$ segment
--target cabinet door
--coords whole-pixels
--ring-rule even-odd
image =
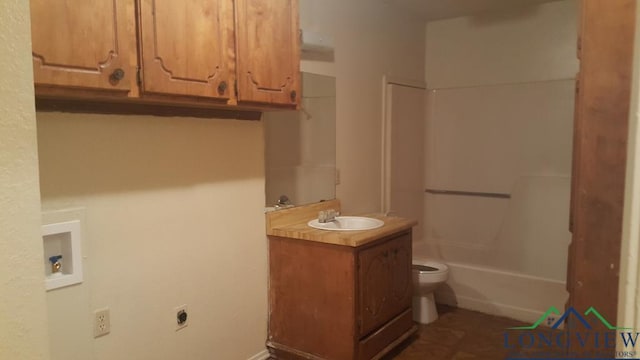
[[[147,93],[190,96],[209,98],[230,99],[233,93],[234,46],[233,39],[233,0],[141,0],[139,12],[140,32],[140,47],[143,76],[142,92]]]
[[[411,237],[409,232],[374,246],[361,251],[358,256],[359,266],[359,296],[360,336],[365,335],[378,328],[397,315],[411,306]]]
[[[300,80],[299,69],[300,65],[298,19],[298,0],[236,0],[236,14],[237,54],[238,94],[239,101],[280,105],[298,105],[300,97]]]
[[[82,89],[106,90],[126,93],[131,87],[130,77],[135,75],[134,67],[128,61],[135,35],[126,24],[133,22],[133,4],[124,0],[98,1],[76,0],[31,0],[31,13],[32,47],[34,78],[36,85]]]
[[[412,258],[411,235],[406,234],[394,240],[389,254],[390,264],[391,281],[390,290],[390,307],[399,312],[411,306],[413,292],[412,283]]]

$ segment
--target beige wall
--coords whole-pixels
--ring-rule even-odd
[[[36,135],[36,124],[33,97],[29,11],[29,1],[10,0],[0,2],[0,202],[2,206],[0,216],[0,359],[40,360],[49,358],[43,269],[41,264],[43,253],[40,225],[40,203],[38,185],[38,165]]]
[[[37,113],[43,211],[47,222],[77,217],[83,221],[84,283],[47,293],[53,359],[205,359],[213,357],[223,359],[246,359],[264,350],[267,314],[267,259],[263,209],[264,202],[263,135],[261,122],[207,119],[50,113]],[[92,311],[104,307],[111,308],[111,334],[94,340],[92,336]],[[189,326],[175,332],[175,306],[188,305]]]
[[[342,200],[344,212],[368,212],[381,210],[382,112],[382,77],[386,74],[396,77],[422,80],[424,76],[424,24],[410,19],[391,3],[383,1],[357,0],[350,1],[332,0],[325,1],[301,0],[301,26],[303,30],[332,36],[335,44],[335,62],[304,60],[301,65],[302,71],[336,76],[337,91],[337,122],[336,127],[337,166],[340,170],[341,184],[337,186],[337,197]]]
[[[478,305],[481,310],[508,314],[525,320],[534,319],[550,305],[563,306],[565,297],[563,285],[566,275],[567,248],[570,238],[568,227],[572,130],[575,74],[578,69],[575,46],[577,35],[577,3],[573,0],[564,0],[513,11],[431,22],[427,24],[426,80],[430,89],[426,140],[427,148],[426,187],[437,189],[510,194],[511,199],[427,195],[425,202],[425,251],[455,265],[450,285],[466,301]],[[545,290],[546,297],[533,304],[526,292],[505,297],[487,287],[474,289],[479,283],[496,284],[490,279],[507,276],[514,283],[528,283],[531,294]],[[483,274],[479,272],[483,267],[489,270]]]

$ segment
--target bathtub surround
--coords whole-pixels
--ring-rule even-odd
[[[509,194],[510,198],[475,197],[435,194],[425,194],[425,239],[419,246],[426,252],[442,259],[451,267],[449,284],[438,295],[439,301],[527,321],[534,320],[550,306],[562,307],[567,297],[564,287],[569,239],[568,222],[575,74],[578,68],[576,56],[577,20],[577,1],[565,0],[514,10],[432,22],[427,23],[426,78],[429,89],[426,144],[426,184],[428,188],[450,190]]]

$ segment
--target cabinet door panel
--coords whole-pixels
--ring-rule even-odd
[[[298,10],[297,0],[237,0],[236,17],[237,51],[238,101],[286,105],[298,105],[300,97],[299,61]]]
[[[364,335],[374,330],[411,306],[411,296],[412,292],[411,275],[411,236],[407,233],[391,239],[378,245],[363,250],[358,254],[359,268],[359,297],[360,335]]]
[[[362,257],[363,261],[361,265],[361,291],[362,295],[360,299],[361,309],[361,334],[365,334],[384,322],[388,306],[390,291],[389,284],[390,284],[388,264],[388,248],[383,251],[377,251],[366,254]]]
[[[140,7],[140,31],[143,72],[143,92],[160,94],[192,96],[211,98],[228,99],[232,97],[233,91],[234,48],[233,39],[233,0],[142,0]]]
[[[391,276],[391,297],[390,295],[391,306],[397,309],[403,309],[411,306],[411,300],[413,293],[411,268],[412,264],[411,237],[407,234],[395,240],[394,245],[391,250],[390,260]]]
[[[126,25],[133,20],[133,4],[122,0],[101,1],[69,0],[48,1],[44,0],[31,0],[32,52],[35,84],[40,85],[128,92],[130,88],[130,77],[135,75],[134,67],[129,63],[129,55],[131,51],[134,37],[133,31]]]

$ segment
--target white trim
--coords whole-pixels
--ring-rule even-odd
[[[264,360],[268,359],[270,355],[268,351],[268,350],[265,349],[249,358],[246,360]]]
[[[472,297],[464,296],[458,296],[454,298],[446,295],[442,295],[438,297],[438,303],[454,306],[461,308],[480,312],[493,315],[505,317],[518,320],[529,323],[533,323],[537,321],[541,315],[541,312],[501,303],[488,300],[484,300]]]
[[[390,180],[391,175],[390,171],[391,163],[391,108],[390,104],[391,98],[388,91],[388,85],[395,85],[416,88],[426,90],[427,86],[426,81],[396,77],[388,75],[383,75],[382,82],[382,110],[381,133],[381,179],[380,200],[381,212],[387,214],[390,210]]]
[[[56,273],[57,277],[51,275],[45,278],[45,287],[47,291],[76,284],[83,282],[83,269],[81,249],[81,228],[79,219],[65,222],[42,225],[42,239],[45,244],[48,240],[48,236],[67,234],[69,238],[68,242],[61,251],[61,253],[46,253],[46,245],[44,256],[61,255],[64,253],[64,257],[62,260],[62,268],[63,272]]]
[[[640,7],[636,7],[636,19],[634,55],[632,81],[631,102],[629,112],[629,122],[625,188],[623,223],[621,245],[620,273],[618,295],[618,307],[617,326],[631,327],[637,330],[640,326],[640,313],[637,305],[640,300],[640,256],[640,153],[640,112],[640,42]],[[629,351],[630,349],[624,347],[619,341],[617,351]]]
[[[387,75],[383,75],[383,80],[385,81],[385,85],[388,84],[393,84],[402,86],[411,87],[417,88],[425,90],[427,89],[427,83],[421,80],[411,79]]]

